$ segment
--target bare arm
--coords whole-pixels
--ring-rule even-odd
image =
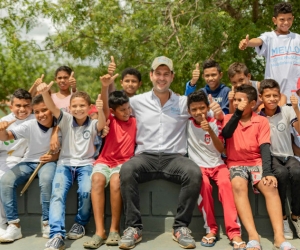
[[[41,83],[43,82],[44,74],[42,74],[41,77],[36,79],[34,83],[31,87],[28,92],[30,93],[32,97],[36,96],[37,92],[37,86]]]
[[[249,40],[249,35],[246,35],[246,38],[241,40],[239,44],[239,48],[240,50],[244,50],[248,47],[257,47],[262,45],[263,43],[262,39],[258,38],[251,38],[253,39]]]
[[[14,120],[9,122],[5,121],[0,122],[0,140],[3,141],[11,140],[15,139],[11,131],[8,131],[7,129],[12,123],[16,121],[17,120]]]
[[[101,99],[101,95],[99,94],[97,99],[96,102],[96,107],[98,111],[98,116],[97,131],[99,132],[104,128],[106,124],[106,120],[103,110],[103,101]]]

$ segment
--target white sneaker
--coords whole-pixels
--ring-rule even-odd
[[[0,237],[0,242],[12,242],[18,239],[22,238],[21,228],[19,228],[13,224],[9,224],[6,230],[6,233]]]
[[[300,216],[298,216],[296,221],[294,221],[291,217],[291,220],[296,230],[296,232],[299,239],[300,237]]]
[[[50,228],[49,224],[43,224],[42,229],[42,237],[48,239],[50,238]]]
[[[284,236],[286,240],[292,240],[293,238],[293,233],[291,229],[290,228],[288,219],[287,219],[283,220],[283,222]]]
[[[0,237],[6,233],[7,225],[5,224],[1,225],[0,226]]]

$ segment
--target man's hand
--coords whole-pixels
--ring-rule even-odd
[[[17,120],[13,120],[11,121],[7,122],[9,121],[4,121],[0,122],[0,131],[5,131],[10,125],[16,121]]]
[[[231,89],[231,90],[228,94],[228,100],[231,102],[233,102],[234,97],[235,93],[235,89],[233,85]]]
[[[42,83],[43,82],[44,74],[42,74],[41,77],[36,79],[34,83],[35,87],[36,87]]]
[[[100,77],[100,80],[102,84],[102,86],[107,87],[112,83],[113,83],[116,78],[117,78],[119,74],[115,74],[114,76],[109,75],[111,74],[107,74],[105,75]]]
[[[243,99],[245,98],[241,98],[241,103],[240,101],[237,108],[241,111],[245,111],[244,110],[246,107],[248,103],[248,102]]]
[[[114,59],[113,55],[112,57],[111,55],[111,62],[109,63],[108,70],[108,74],[112,76],[113,76],[114,73],[116,69],[116,65]]]
[[[190,83],[193,87],[197,82],[198,81],[200,76],[199,63],[198,64],[197,62],[196,67],[193,71],[192,74],[192,78],[190,82]]]
[[[273,185],[276,189],[277,185],[277,181],[276,177],[272,176],[265,176],[267,177],[263,177],[262,180],[264,185],[269,185],[267,186]]]
[[[106,137],[109,132],[110,128],[109,127],[110,122],[109,118],[106,122],[106,124],[102,131],[102,133],[101,138],[102,138]]]
[[[54,83],[52,80],[49,84],[48,86],[46,83],[41,83],[37,88],[37,92],[42,93],[40,94],[47,93],[49,91]]]
[[[202,120],[200,126],[201,124],[201,128],[205,131],[209,132],[211,128],[209,125],[209,123],[208,123],[204,114],[200,115],[202,116]]]
[[[99,94],[97,100],[96,99],[96,104],[95,104],[98,111],[99,112],[103,110],[103,101],[101,99],[101,94]]]
[[[293,109],[296,111],[298,111],[298,99],[296,95],[295,96],[295,92],[292,91],[292,96],[291,94],[290,99]]]
[[[239,44],[239,49],[241,50],[245,50],[247,47],[249,43],[249,35],[247,34],[245,39],[242,39]]]
[[[76,88],[76,79],[74,77],[74,71],[72,71],[72,72],[68,81],[69,81],[70,87],[71,85],[72,90],[75,90]]]

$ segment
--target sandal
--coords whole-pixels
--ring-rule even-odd
[[[239,242],[235,241],[230,242],[232,243],[233,247],[233,250],[246,250],[246,248],[244,247],[240,247],[240,245],[246,244],[246,242],[244,241]],[[235,245],[239,246],[237,248],[234,247],[234,246]]]
[[[284,242],[279,246],[281,247],[276,247],[275,245],[273,246],[273,250],[298,250],[288,242]]]
[[[117,246],[119,241],[121,238],[118,232],[110,232],[108,237],[106,241],[106,245],[115,246]]]
[[[95,235],[92,236],[91,240],[83,243],[83,246],[86,248],[91,249],[95,249],[99,248],[102,244],[105,244],[106,239],[104,239],[99,236],[95,234]]]
[[[257,240],[252,240],[248,242],[246,246],[246,249],[254,248],[258,250],[262,250],[262,246],[260,244]]]
[[[201,242],[200,244],[205,247],[213,247],[216,243],[217,239],[218,238],[214,236],[210,237],[203,236],[202,240],[203,240],[203,239],[207,241],[208,242],[204,242],[202,241]]]

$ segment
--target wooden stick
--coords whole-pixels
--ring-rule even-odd
[[[26,184],[22,190],[20,194],[20,196],[22,196],[28,188],[29,186],[32,182],[36,176],[38,172],[40,169],[44,164],[43,162],[40,162],[30,177]],[[46,154],[49,155],[51,151],[50,149]]]

